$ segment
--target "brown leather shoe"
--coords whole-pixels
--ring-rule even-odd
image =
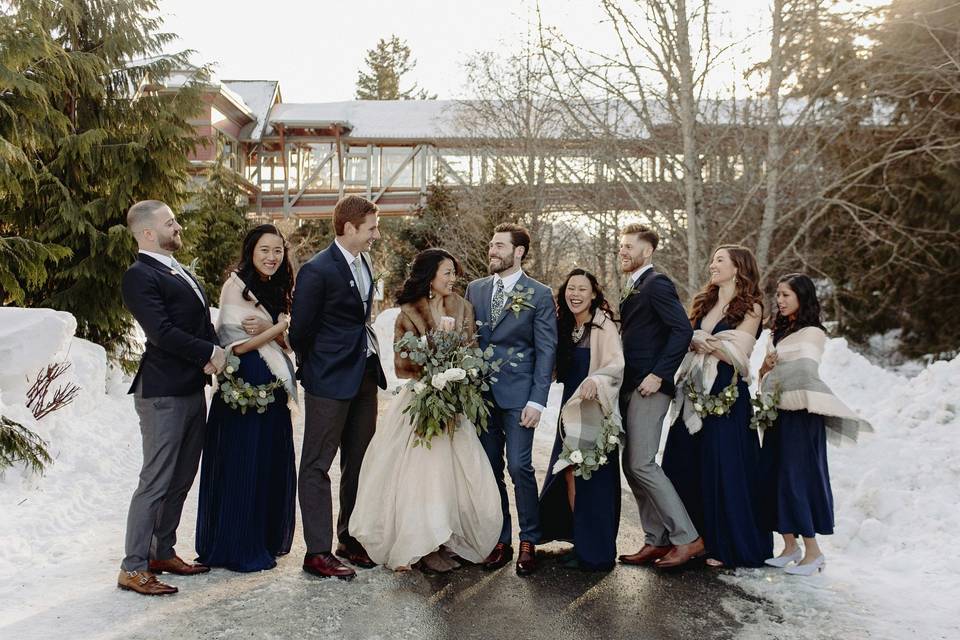
[[[492,551],[481,565],[483,569],[489,571],[498,569],[506,565],[513,557],[513,547],[504,543],[497,543]]]
[[[351,568],[343,565],[333,554],[328,553],[310,554],[305,555],[303,563],[303,570],[311,574],[322,578],[333,577],[344,580],[350,580],[356,576],[356,572]]]
[[[673,547],[669,545],[665,546],[657,546],[649,544],[645,544],[638,553],[619,556],[619,561],[624,564],[629,565],[635,565],[639,566],[653,563],[657,560],[667,555]]]
[[[155,574],[160,574],[164,572],[177,575],[189,576],[209,572],[211,567],[199,563],[193,564],[187,563],[176,555],[168,559],[162,560],[150,560],[149,565],[149,571]]]
[[[121,570],[118,578],[117,585],[120,589],[132,591],[144,595],[170,595],[175,594],[179,591],[176,587],[160,582],[153,573],[146,571],[134,571],[130,572]]]
[[[535,546],[532,542],[522,541],[521,540],[516,565],[516,572],[518,576],[524,576],[529,575],[535,572],[537,568],[535,553]]]
[[[335,555],[347,560],[354,565],[364,569],[372,568],[377,566],[368,555],[364,548],[358,543],[348,545],[340,543],[337,547]]]
[[[674,546],[669,553],[659,560],[655,562],[654,566],[661,569],[669,569],[678,567],[698,557],[704,555],[705,551],[704,543],[702,538],[699,537],[691,543]]]

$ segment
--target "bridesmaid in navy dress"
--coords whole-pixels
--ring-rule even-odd
[[[705,417],[700,432],[690,435],[681,417],[670,429],[661,466],[676,488],[688,512],[705,539],[709,566],[761,567],[772,552],[772,536],[762,523],[760,483],[760,443],[756,432],[749,427],[752,413],[750,388],[742,378],[738,382],[738,397],[727,415]],[[691,314],[692,325],[713,335],[734,328],[758,336],[761,330],[762,308],[758,269],[751,250],[735,245],[724,245],[717,250],[710,265],[710,282],[694,299]],[[714,351],[695,336],[690,349],[718,357],[717,375],[710,393],[716,395],[731,384],[735,370],[720,351]]]
[[[208,422],[202,460],[196,537],[199,556],[205,564],[241,572],[265,570],[276,566],[275,558],[289,552],[294,531],[296,483],[291,417],[284,388],[274,391],[275,399],[263,414],[250,409],[244,414],[229,407],[218,393],[214,396]],[[273,381],[276,377],[256,348],[273,340],[283,341],[290,307],[293,276],[282,234],[272,225],[261,225],[247,233],[236,274],[245,285],[244,298],[254,300],[273,318],[273,326],[253,315],[243,321],[243,330],[252,338],[234,347],[233,353],[240,358],[239,376],[254,386]]]
[[[570,567],[596,571],[609,571],[614,567],[620,515],[620,469],[618,450],[608,453],[607,462],[594,471],[588,480],[573,475],[573,466],[554,474],[553,468],[561,452],[563,443],[562,433],[558,430],[540,500],[541,543],[557,540],[574,543],[574,548],[566,563]],[[558,319],[559,341],[557,353],[557,380],[564,384],[562,407],[591,373],[591,332],[603,330],[593,324],[599,308],[604,321],[617,332],[612,313],[595,277],[582,269],[574,269],[558,292]],[[590,379],[587,384],[594,384],[593,395],[597,392],[595,384]],[[619,336],[615,342],[619,349]]]
[[[816,535],[832,535],[834,526],[834,507],[827,460],[826,429],[823,416],[803,410],[791,411],[780,409],[774,428],[765,429],[763,446],[765,485],[771,490],[765,513],[768,529],[782,533],[785,547],[780,554],[765,561],[769,566],[784,567],[795,561],[798,567],[786,569],[789,573],[808,574],[807,565],[823,565],[823,555],[816,541]],[[820,316],[820,306],[812,280],[804,274],[789,274],[779,279],[776,297],[778,310],[772,322],[772,338],[774,346],[789,335],[807,327],[815,327],[823,331]],[[766,356],[760,372],[761,377],[777,365],[777,353],[773,351]],[[798,547],[797,535],[803,537],[804,551]]]

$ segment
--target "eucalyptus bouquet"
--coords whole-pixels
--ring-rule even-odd
[[[271,382],[258,385],[252,385],[239,376],[240,358],[228,350],[225,369],[218,376],[218,391],[226,404],[233,409],[245,414],[248,409],[254,409],[259,413],[265,413],[269,405],[276,400],[275,391],[285,385],[278,377]]]
[[[409,381],[405,386],[412,390],[411,399],[402,412],[410,416],[415,432],[414,446],[431,447],[431,439],[445,432],[452,438],[462,415],[474,425],[479,433],[487,429],[491,403],[482,395],[489,390],[503,364],[502,360],[493,360],[494,349],[491,345],[484,349],[464,343],[462,333],[451,328],[452,321],[420,337],[408,332],[396,342],[393,350],[423,368],[419,379]],[[507,359],[510,366],[516,365]]]

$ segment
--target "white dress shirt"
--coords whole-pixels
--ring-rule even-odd
[[[184,278],[185,276],[181,275],[178,270],[174,268],[173,263],[174,259],[172,255],[162,254],[140,249],[139,252],[154,259],[173,271],[179,277]],[[206,306],[206,302],[202,294],[197,287],[197,284],[187,276],[185,279],[201,300]],[[211,361],[216,351],[217,345],[215,345],[211,354]]]
[[[636,282],[642,274],[651,269],[653,269],[653,264],[651,263],[633,272],[630,277],[629,284],[631,288],[636,284]]]
[[[360,259],[359,282],[355,283],[359,295],[364,305],[365,312],[370,300],[364,300],[364,297],[369,289],[370,282],[367,278],[372,279],[372,275],[368,275],[365,262],[362,258]],[[341,252],[348,265],[352,274],[355,274],[353,267],[354,262],[360,254],[354,255],[340,244],[335,238],[334,243]],[[372,341],[377,340],[373,331],[367,324],[368,341],[367,356],[376,354],[377,352],[371,345]]]
[[[494,274],[493,279],[493,283],[491,299],[491,307],[492,309],[493,297],[496,292],[497,281],[502,281],[504,294],[506,297],[510,294],[519,280],[524,274],[521,268],[520,270],[504,278],[498,274]],[[528,401],[527,405],[534,408],[542,413],[546,407],[532,401]]]

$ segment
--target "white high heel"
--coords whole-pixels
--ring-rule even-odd
[[[783,568],[792,562],[799,562],[802,558],[802,551],[798,546],[793,553],[786,555],[770,558],[765,560],[766,565],[778,568]]]
[[[799,564],[785,568],[783,572],[793,575],[806,576],[810,576],[816,573],[822,572],[825,568],[825,557],[822,554],[813,561],[807,564]]]

